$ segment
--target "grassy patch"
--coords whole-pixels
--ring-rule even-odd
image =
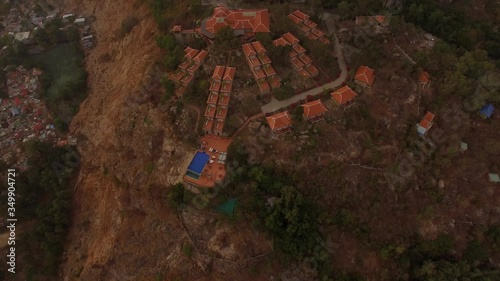
[[[40,53],[32,57],[32,61],[34,65],[43,69],[44,73],[42,79],[43,89],[42,96],[47,100],[48,106],[54,114],[59,129],[64,130],[78,110],[79,104],[85,99],[87,87],[86,83],[87,79],[87,73],[84,67],[84,55],[83,51],[78,43],[61,44],[45,52]]]

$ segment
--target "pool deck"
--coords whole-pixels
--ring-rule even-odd
[[[218,158],[221,153],[227,153],[227,150],[231,142],[231,139],[219,137],[217,136],[207,135],[200,138],[200,143],[205,149],[199,149],[198,152],[203,152],[207,153],[210,157],[210,161],[206,164],[200,177],[201,178],[195,179],[186,175],[183,177],[184,181],[190,184],[200,187],[210,188],[214,187],[217,182],[221,182],[226,176],[225,163],[218,163]],[[209,149],[213,148],[217,150],[217,152],[210,152]]]

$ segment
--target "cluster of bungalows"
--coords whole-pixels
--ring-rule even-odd
[[[223,134],[224,123],[227,116],[230,97],[236,68],[234,67],[216,66],[212,76],[210,87],[209,91],[210,91],[204,116],[205,117],[205,121],[203,125],[203,131],[207,134],[214,134],[219,136]]]
[[[312,59],[306,55],[306,49],[299,44],[300,40],[293,35],[293,34],[289,32],[284,34],[279,38],[273,41],[273,45],[277,47],[282,47],[290,45],[292,49],[289,54],[290,61],[295,70],[301,77],[306,78],[311,78],[316,77],[319,73],[318,69],[312,65]]]
[[[325,33],[317,27],[318,25],[314,22],[310,20],[308,15],[299,10],[297,10],[288,15],[288,18],[292,20],[304,33],[309,39],[314,40],[318,40],[325,44],[329,44],[332,42],[326,38]]]
[[[255,42],[249,43],[242,45],[243,51],[250,68],[255,79],[259,87],[261,94],[267,94],[276,89],[280,88],[281,82],[274,68],[272,67],[270,58],[267,54],[267,51],[264,47],[261,42],[257,41]]]
[[[206,58],[209,53],[205,50],[200,50],[194,49],[190,47],[186,47],[184,51],[185,53],[184,59],[178,67],[177,71],[173,73],[170,77],[176,84],[176,88],[175,93],[178,97],[182,97],[182,96],[186,91],[186,89],[193,83],[196,72],[200,67],[203,62]]]
[[[291,131],[291,127],[293,123],[287,110],[283,112],[280,112],[270,116],[267,116],[266,119],[274,135],[278,136],[287,133]],[[303,109],[303,118],[307,120],[312,123],[320,121],[324,119],[324,115],[327,111],[327,109],[321,101],[322,100],[318,99],[306,103],[302,105]]]

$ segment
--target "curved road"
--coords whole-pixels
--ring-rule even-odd
[[[342,85],[345,81],[348,75],[348,72],[345,60],[342,54],[342,46],[337,43],[339,39],[335,38],[335,50],[336,56],[338,60],[339,67],[341,71],[339,78],[333,81],[302,93],[285,100],[279,101],[274,98],[268,103],[261,107],[262,113],[269,113],[274,112],[290,105],[298,102],[305,99],[309,95],[316,95],[321,93],[325,90],[331,88],[335,88]]]

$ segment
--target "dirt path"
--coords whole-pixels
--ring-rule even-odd
[[[194,129],[194,132],[197,133],[198,131],[198,127],[201,116],[201,114],[199,108],[193,105],[186,104],[186,106],[190,108],[195,110],[197,114],[197,117]]]
[[[251,121],[256,120],[265,116],[265,113],[263,112],[252,116],[245,121],[237,130],[231,137],[232,141]]]
[[[344,57],[341,50],[341,46],[338,42],[338,38],[335,38],[335,52],[338,60],[339,67],[341,71],[340,77],[335,80],[326,84],[317,87],[285,100],[279,101],[274,98],[268,103],[261,107],[262,113],[269,113],[277,111],[283,108],[291,105],[305,99],[310,95],[317,95],[328,89],[337,87],[343,84],[347,78],[348,72]]]

